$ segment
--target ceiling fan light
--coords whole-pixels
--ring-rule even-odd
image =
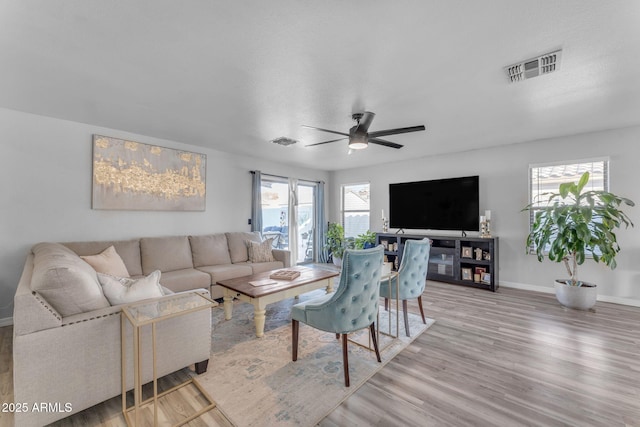
[[[363,135],[354,135],[356,136],[352,136],[349,140],[349,145],[348,145],[350,149],[358,150],[367,148],[368,144],[368,142],[367,138]]]

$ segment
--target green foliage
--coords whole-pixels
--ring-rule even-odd
[[[376,233],[371,231],[367,231],[367,232],[361,234],[356,237],[355,240],[354,244],[356,249],[364,249],[365,245],[366,244],[375,245],[376,239]]]
[[[560,184],[558,193],[547,193],[540,195],[548,197],[546,207],[536,208],[533,226],[526,240],[527,249],[533,247],[539,261],[543,262],[545,255],[553,262],[563,262],[571,278],[571,285],[580,286],[581,282],[577,281],[577,266],[583,264],[586,258],[586,254],[591,253],[595,262],[601,262],[612,269],[616,268],[615,256],[620,250],[614,230],[625,224],[625,228],[633,225],[629,217],[619,209],[621,205],[634,206],[634,202],[605,191],[583,191],[589,179],[589,173],[585,172],[577,183],[570,182]],[[529,204],[522,211],[534,211],[534,204]]]
[[[325,248],[329,250],[332,255],[341,259],[346,245],[345,238],[344,229],[342,225],[338,223],[329,223],[326,235],[326,241]]]

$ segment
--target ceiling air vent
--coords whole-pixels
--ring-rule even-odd
[[[560,50],[542,55],[536,58],[530,59],[505,67],[507,75],[511,82],[517,82],[553,72],[558,69],[561,55],[561,50]]]
[[[293,139],[282,136],[282,137],[277,138],[270,141],[273,143],[278,144],[283,146],[287,146],[292,145],[297,143],[298,141]]]

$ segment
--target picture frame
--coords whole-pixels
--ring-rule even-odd
[[[472,258],[472,254],[473,250],[472,247],[462,247],[462,252],[461,257],[464,258]]]
[[[383,246],[384,250],[388,250],[389,243],[388,240],[380,240],[380,244]]]
[[[470,268],[462,268],[461,270],[462,276],[462,280],[466,280],[468,281],[472,280],[472,269]]]
[[[482,276],[485,272],[486,274],[486,268],[484,267],[475,267],[474,272],[476,274],[480,274],[482,278]]]
[[[484,272],[481,277],[481,281],[484,283],[489,284],[491,283],[491,275],[492,274]]]

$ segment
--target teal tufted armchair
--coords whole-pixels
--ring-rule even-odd
[[[318,298],[294,305],[291,310],[292,324],[292,360],[297,361],[299,326],[299,321],[317,329],[342,335],[342,343],[345,386],[349,388],[347,334],[368,327],[371,334],[378,362],[381,362],[375,331],[375,322],[378,311],[379,289],[384,249],[380,246],[372,249],[358,250],[347,249],[343,256],[340,283],[336,292]]]
[[[398,270],[399,290],[399,299],[402,300],[406,335],[410,336],[407,311],[407,299],[417,298],[423,322],[426,323],[422,303],[422,294],[425,288],[428,266],[430,250],[430,240],[425,238],[421,240],[406,240],[400,266]],[[381,281],[380,292],[380,296],[385,298],[385,307],[388,307],[388,302],[389,298],[396,298],[396,288],[395,279],[392,280],[391,286],[389,286],[389,279]]]

